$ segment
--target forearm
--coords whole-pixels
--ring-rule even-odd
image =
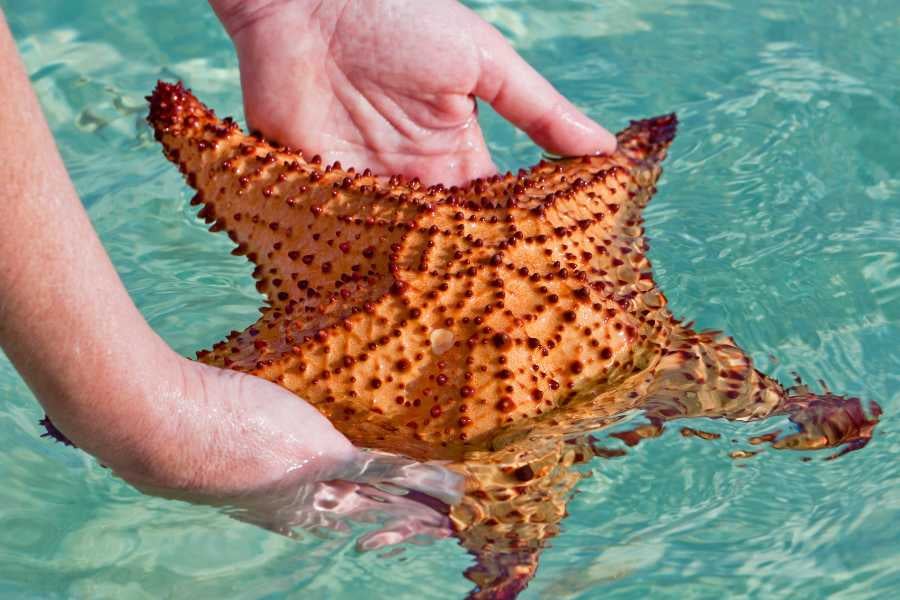
[[[0,224],[0,344],[53,420],[71,440],[109,465],[124,470],[132,470],[138,457],[130,452],[140,431],[151,434],[158,414],[173,385],[159,374],[177,373],[177,358],[148,326],[129,297],[91,225],[71,183],[17,53],[8,29],[0,12],[0,93],[5,105],[0,114],[0,203],[3,209]]]

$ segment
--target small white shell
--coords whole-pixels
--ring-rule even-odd
[[[455,339],[454,333],[446,329],[437,329],[431,332],[430,339],[431,349],[434,354],[439,356],[443,354],[453,347]]]

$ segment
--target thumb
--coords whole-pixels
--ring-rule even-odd
[[[486,101],[501,115],[529,135],[534,142],[549,152],[565,156],[611,153],[616,149],[616,138],[608,131],[589,118],[563,96],[516,52],[497,30],[488,25],[475,36],[481,51],[481,73],[473,94]]]

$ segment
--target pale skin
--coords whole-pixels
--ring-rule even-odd
[[[613,152],[616,138],[578,110],[514,51],[500,33],[456,0],[256,0],[210,0],[233,39],[240,63],[245,109],[249,124],[271,139],[303,149],[307,154],[320,154],[328,161],[340,160],[345,167],[369,168],[378,173],[416,176],[428,183],[458,184],[496,172],[477,120],[475,97],[484,100],[546,150],[563,156]]]
[[[73,442],[135,486],[146,491],[213,501],[328,480],[351,479],[362,484],[387,480],[452,502],[460,484],[442,468],[373,456],[357,449],[312,407],[276,385],[255,377],[209,367],[177,355],[147,324],[126,291],[76,195],[0,11],[0,157],[0,199],[4,213],[0,233],[0,344],[56,426]],[[450,0],[430,1],[426,12],[416,0],[317,2],[302,0],[210,0],[234,42],[240,61],[245,110],[251,125],[273,139],[354,167],[418,177],[427,182],[457,183],[495,171],[476,118],[475,97],[483,98],[550,152],[570,155],[612,151],[616,140],[580,112],[515,53],[498,32],[460,4]],[[330,486],[325,492],[345,499],[336,514],[361,515],[373,501],[353,494],[364,488]],[[383,534],[392,542],[411,534],[415,526],[407,523]],[[397,503],[398,515],[416,511],[411,500]],[[419,530],[433,526],[424,514]]]

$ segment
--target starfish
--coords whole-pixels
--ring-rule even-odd
[[[750,358],[728,337],[718,332],[700,332],[674,318],[652,277],[641,213],[652,196],[677,125],[675,114],[634,122],[620,133],[615,154],[543,161],[527,171],[473,181],[462,187],[432,186],[331,164],[242,132],[232,119],[220,119],[181,85],[160,82],[150,98],[149,121],[167,156],[197,191],[193,201],[212,231],[225,231],[255,267],[253,275],[266,300],[258,322],[197,354],[204,363],[254,374],[282,385],[316,407],[355,444],[425,460],[442,459],[467,478],[465,499],[449,509],[456,536],[477,561],[465,574],[477,585],[472,598],[512,598],[524,589],[536,571],[541,550],[558,531],[571,490],[584,474],[571,467],[597,456],[613,456],[624,452],[601,447],[591,433],[616,423],[638,408],[649,423],[614,435],[630,446],[661,433],[669,420],[699,416],[743,421],[787,414],[797,431],[780,438],[777,431],[750,441],[795,449],[842,447],[834,456],[866,446],[881,412],[873,401],[867,414],[860,399],[814,393],[801,384],[787,389],[755,369]],[[685,428],[683,435],[714,436]]]

